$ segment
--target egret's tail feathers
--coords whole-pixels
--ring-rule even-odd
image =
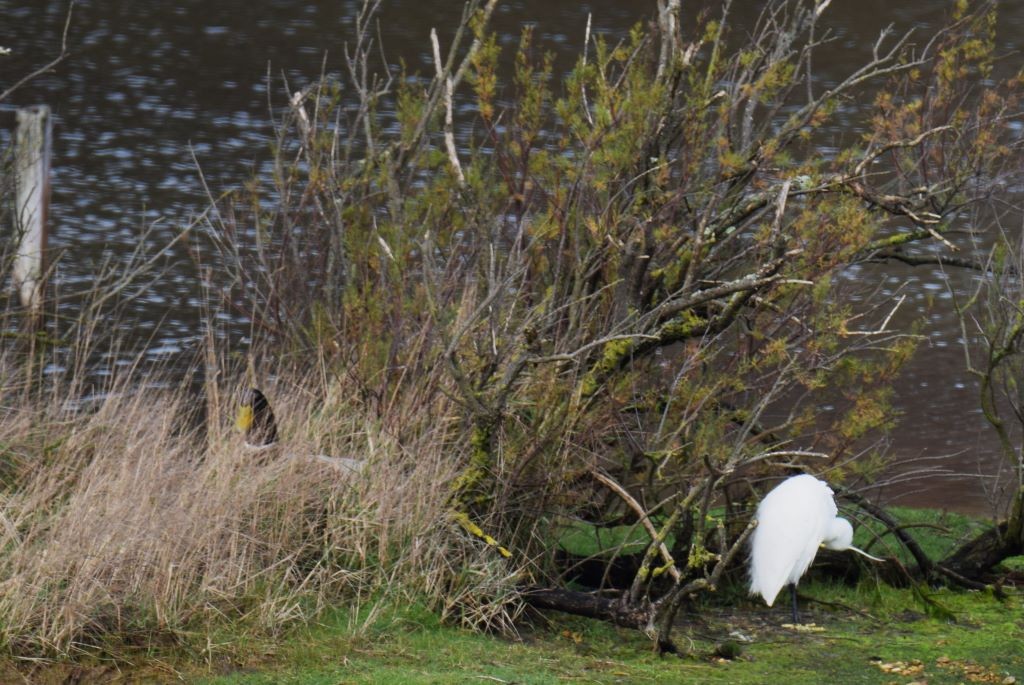
[[[886,560],[874,556],[852,545],[847,548],[869,559],[883,564]]]
[[[753,596],[760,595],[764,600],[767,606],[772,607],[775,599],[781,589],[770,589],[756,588],[752,586],[750,589],[750,595]]]
[[[769,607],[772,606],[777,596],[786,583],[786,571],[775,568],[761,554],[759,559],[756,555],[751,566],[749,592],[751,596],[760,595]]]

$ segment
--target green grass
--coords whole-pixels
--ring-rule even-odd
[[[517,638],[481,634],[442,624],[437,615],[415,603],[329,611],[316,625],[294,631],[276,640],[253,638],[239,626],[203,643],[160,652],[151,645],[145,652],[124,658],[135,665],[59,664],[26,672],[25,664],[0,663],[0,682],[28,675],[31,682],[193,682],[208,685],[411,683],[740,683],[930,683],[1024,683],[1024,652],[1017,646],[1024,641],[1024,596],[1012,589],[1003,602],[986,593],[926,589],[894,589],[866,574],[857,586],[811,577],[800,586],[802,619],[815,628],[801,631],[791,627],[785,596],[774,609],[746,597],[739,572],[722,591],[694,605],[681,618],[675,638],[687,655],[657,657],[649,640],[638,631],[555,613],[528,616]],[[977,527],[970,519],[934,512],[895,511],[902,521],[929,525],[911,530],[928,552],[936,555]],[[862,526],[857,541],[865,545],[873,535]],[[614,535],[614,545],[632,537],[621,530]],[[717,655],[738,647],[739,654],[731,660]],[[578,527],[580,545],[594,537]],[[1012,569],[1020,565],[1019,557],[1005,564]],[[889,554],[879,542],[874,551]]]
[[[932,591],[932,597],[955,613],[955,622],[930,616],[913,591],[895,589],[866,580],[855,588],[820,580],[801,586],[801,617],[813,630],[793,630],[785,604],[770,608],[732,592],[683,614],[675,639],[688,655],[658,657],[640,632],[585,619],[556,614],[532,617],[517,639],[476,633],[441,624],[434,614],[414,604],[369,618],[340,610],[329,613],[322,622],[273,642],[223,635],[210,654],[195,653],[159,659],[152,654],[132,660],[136,666],[58,665],[31,672],[30,683],[59,683],[74,676],[81,682],[186,682],[207,685],[289,685],[477,683],[781,683],[792,685],[825,683],[993,683],[1024,682],[1024,615],[1020,593],[1003,602],[981,592]],[[715,655],[728,641],[740,647],[740,654],[730,661]],[[11,682],[18,673],[11,667],[0,671],[0,681]]]
[[[637,632],[590,620],[554,615],[539,619],[516,640],[478,634],[440,625],[428,612],[411,608],[381,621],[362,636],[352,638],[347,616],[340,612],[317,628],[293,636],[272,653],[233,673],[204,678],[205,685],[377,683],[462,683],[513,682],[522,684],[572,682],[595,683],[693,682],[708,683],[875,683],[925,681],[929,683],[1002,682],[1007,678],[1024,679],[1024,654],[1016,647],[1024,638],[1020,596],[1001,602],[980,593],[937,592],[935,598],[956,613],[956,622],[930,618],[912,592],[864,583],[856,588],[812,582],[802,589],[804,620],[816,624],[817,631],[803,632],[782,626],[789,621],[785,607],[768,608],[754,602],[741,602],[737,607],[703,606],[685,617],[677,641],[692,652],[684,657],[654,655],[649,641]],[[715,648],[728,640],[740,645],[740,657],[729,661],[715,656]]]
[[[999,567],[1006,571],[1012,571],[1018,573],[1024,573],[1024,556],[1014,556],[1003,560]]]
[[[555,527],[557,544],[562,550],[578,556],[606,555],[612,553],[625,555],[642,553],[650,541],[650,536],[640,524],[600,527],[576,520],[568,520]],[[671,546],[673,539],[670,535],[665,544]],[[661,524],[656,520],[655,525]]]
[[[1002,682],[1010,677],[1024,683],[1024,658],[1014,646],[1024,639],[1024,617],[1019,594],[1001,602],[986,594],[925,589],[894,589],[868,577],[854,587],[811,579],[801,587],[802,619],[817,626],[812,632],[790,629],[786,601],[772,609],[746,598],[738,584],[683,616],[676,641],[690,652],[684,657],[654,655],[650,641],[638,632],[595,621],[553,614],[534,619],[515,640],[484,635],[441,625],[430,612],[409,609],[379,621],[359,637],[352,637],[349,618],[340,612],[320,626],[282,644],[271,659],[238,672],[204,680],[209,685],[261,683],[415,683],[488,682],[542,683],[575,682],[601,683],[686,682],[717,683],[877,683],[925,681],[929,683]],[[957,514],[896,508],[892,511],[930,556],[937,559],[983,528],[981,523]],[[599,554],[617,548],[626,554],[640,550],[646,534],[638,527],[624,526],[601,530],[576,522],[560,530],[559,546],[576,554]],[[857,543],[880,553],[905,555],[890,535],[880,537],[880,526],[858,525]],[[741,650],[732,661],[717,656],[726,646]]]
[[[893,507],[887,510],[904,526],[906,531],[914,538],[929,557],[936,560],[943,558],[960,545],[979,534],[990,524],[961,514],[931,510]],[[885,532],[885,527],[876,521],[864,517],[857,522],[854,544],[882,556],[897,555],[903,562],[912,562],[912,558],[899,543],[892,534]]]

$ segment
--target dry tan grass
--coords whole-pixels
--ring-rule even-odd
[[[293,376],[268,389],[283,428],[283,445],[269,452],[252,453],[230,427],[236,387],[209,392],[207,431],[189,430],[188,410],[196,401],[179,391],[150,389],[153,379],[126,379],[87,410],[70,410],[59,392],[45,400],[6,397],[8,410],[0,420],[0,440],[14,463],[11,483],[0,496],[0,639],[14,654],[69,655],[113,644],[151,644],[158,639],[200,639],[228,625],[271,633],[317,615],[325,607],[415,597],[471,624],[509,627],[519,605],[514,593],[515,573],[453,525],[446,509],[447,484],[461,463],[444,421],[421,422],[415,406],[396,406],[386,416],[368,416],[348,389]],[[328,450],[369,459],[370,468],[354,476],[301,456]]]

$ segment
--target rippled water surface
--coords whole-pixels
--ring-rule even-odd
[[[357,1],[241,0],[149,2],[83,0],[77,3],[70,34],[71,57],[55,71],[24,87],[7,105],[49,103],[55,114],[53,202],[54,244],[64,250],[57,273],[59,287],[69,292],[88,285],[100,263],[127,259],[144,235],[153,251],[166,244],[194,215],[208,207],[207,190],[215,196],[268,169],[275,111],[285,102],[285,79],[292,91],[309,83],[323,70],[340,72],[345,39],[351,38]],[[979,478],[934,479],[892,491],[904,500],[983,512],[998,462],[994,442],[976,407],[977,386],[964,372],[955,319],[942,302],[950,296],[947,278],[935,268],[906,269],[890,276],[883,288],[908,296],[901,315],[906,319],[926,319],[929,343],[906,374],[898,399],[905,420],[894,438],[894,451],[902,460],[945,458],[943,464],[956,472]],[[514,44],[524,23],[534,24],[541,47],[556,52],[558,70],[568,70],[581,47],[588,14],[592,15],[594,31],[621,38],[635,22],[648,19],[655,2],[522,0],[502,4],[495,22],[506,44]],[[161,279],[130,305],[124,325],[153,358],[186,354],[200,336],[200,300],[191,259],[173,250]],[[825,17],[837,40],[815,58],[817,77],[824,86],[841,78],[868,53],[879,31],[891,22],[897,30],[913,27],[923,40],[940,21],[947,3],[863,1],[834,3]],[[0,43],[14,54],[0,58],[0,90],[58,52],[67,3],[38,0],[0,0]],[[461,14],[460,2],[385,0],[379,28],[388,61],[429,72],[429,29],[436,26],[444,42]],[[1010,54],[1024,47],[1024,3],[1004,3],[1000,21],[1000,49]],[[853,111],[822,136],[824,154],[855,134]],[[733,21],[750,23],[762,2],[749,0],[734,2]],[[223,317],[223,334],[244,342],[246,323]],[[863,268],[846,275],[865,284],[877,281],[877,273]],[[9,115],[1,111],[0,143],[9,135]],[[967,288],[967,276],[953,275],[952,288]]]

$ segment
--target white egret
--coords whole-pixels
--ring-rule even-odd
[[[276,419],[268,401],[263,393],[255,388],[249,388],[245,393],[236,418],[236,428],[244,434],[247,447],[256,450],[264,450],[272,448],[277,442],[278,438]],[[324,455],[303,455],[308,458],[326,463],[345,472],[354,473],[361,471],[365,465],[365,460]]]
[[[838,510],[833,498],[833,492],[826,483],[810,475],[803,474],[787,478],[766,495],[758,507],[756,514],[757,525],[751,537],[750,571],[750,594],[760,594],[770,607],[785,584],[790,584],[794,624],[798,622],[796,592],[797,583],[813,561],[820,546],[839,551],[850,549],[876,561],[883,561],[852,546],[853,530],[850,522],[837,516]]]

